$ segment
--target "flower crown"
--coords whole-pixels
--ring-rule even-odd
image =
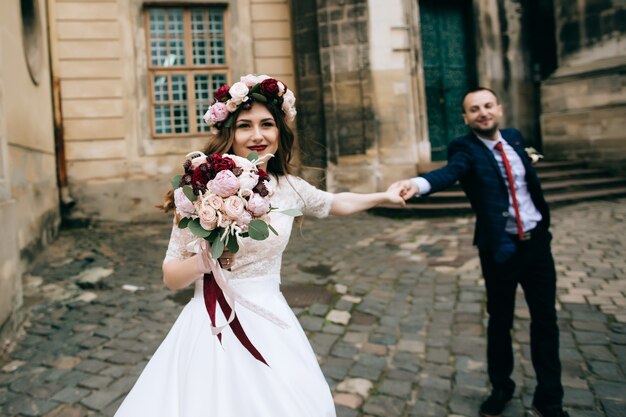
[[[285,84],[280,81],[265,75],[258,75],[248,74],[240,78],[240,81],[235,83],[231,86],[227,85],[223,85],[214,92],[214,102],[209,108],[203,117],[204,121],[211,127],[220,128],[223,126],[228,127],[232,125],[233,120],[230,116],[240,108],[249,109],[254,101],[265,103],[271,103],[281,108],[288,122],[293,121],[297,112],[295,108],[295,97],[292,91],[287,88]]]

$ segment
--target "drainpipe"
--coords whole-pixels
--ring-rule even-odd
[[[55,151],[57,162],[57,178],[59,190],[62,213],[64,213],[75,205],[75,200],[71,197],[68,186],[67,167],[66,159],[65,155],[63,118],[60,80],[56,56],[56,30],[54,11],[54,0],[45,0],[48,34],[48,39],[49,61],[52,92],[52,99],[54,119],[54,129]]]

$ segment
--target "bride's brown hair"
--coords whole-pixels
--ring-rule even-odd
[[[284,119],[284,114],[281,109],[270,103],[263,103],[258,101],[253,104],[260,104],[265,106],[271,114],[278,128],[279,134],[278,148],[273,158],[268,161],[267,166],[268,173],[272,174],[278,178],[283,175],[292,174],[295,168],[292,162],[294,154],[294,136],[293,132]],[[207,155],[217,153],[221,154],[228,153],[232,153],[236,127],[236,121],[241,111],[246,111],[240,108],[231,116],[235,120],[229,127],[223,126],[218,129],[216,133],[211,134],[209,141],[203,152]],[[174,208],[174,194],[172,188],[165,194],[164,203],[158,207],[167,212]]]

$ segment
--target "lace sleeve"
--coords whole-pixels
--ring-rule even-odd
[[[186,245],[194,239],[194,235],[187,229],[180,229],[174,219],[172,231],[165,257],[164,263],[174,260],[183,260],[193,255],[194,254],[186,250]]]
[[[301,178],[297,177],[290,177],[290,180],[303,203],[302,210],[305,215],[309,215],[321,218],[328,216],[333,200],[333,194],[322,190],[318,189]]]

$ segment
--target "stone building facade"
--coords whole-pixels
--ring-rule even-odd
[[[626,120],[626,6],[622,0],[555,0],[557,29],[559,68],[543,83],[541,91],[543,144],[546,152],[561,158],[586,160],[611,167],[622,173],[626,173],[626,135],[623,130]]]
[[[0,229],[2,238],[0,242],[0,350],[6,337],[10,336],[19,320],[19,313],[22,302],[22,275],[28,262],[40,248],[52,240],[58,229],[60,218],[58,197],[52,98],[48,54],[45,1],[41,0],[16,2],[1,2],[0,7]]]
[[[54,234],[59,224],[59,205],[73,217],[121,221],[144,221],[164,217],[156,208],[187,151],[202,148],[208,134],[200,119],[216,86],[249,72],[272,74],[296,91],[298,114],[296,126],[304,177],[329,190],[365,192],[384,189],[390,183],[444,163],[447,142],[464,131],[459,102],[465,89],[481,85],[496,90],[505,109],[505,125],[520,128],[529,144],[543,150],[547,158],[582,158],[597,161],[611,160],[618,169],[626,158],[626,136],[619,127],[624,121],[626,58],[624,35],[625,7],[622,0],[124,0],[24,0],[0,5],[0,222],[5,238],[0,245],[0,323],[5,323],[21,303],[21,273],[25,259]]]
[[[172,101],[181,82],[187,83],[191,95],[190,75],[201,74],[194,85],[198,93],[199,78],[210,81],[217,74],[225,81],[231,82],[246,72],[269,73],[283,80],[289,85],[295,85],[292,53],[290,9],[287,1],[227,0],[206,2],[196,0],[176,1],[106,0],[95,2],[76,0],[51,0],[50,25],[54,43],[58,48],[51,58],[58,66],[64,137],[67,180],[71,196],[76,202],[73,216],[125,221],[140,221],[162,216],[153,206],[160,202],[172,176],[179,171],[181,162],[189,151],[202,148],[207,138],[207,132],[190,130],[184,133],[160,134],[154,129],[157,123],[188,122],[178,119],[175,111],[164,116],[155,103],[156,95],[170,94],[169,109],[176,106]],[[187,54],[198,45],[195,35],[205,29],[219,34],[218,42],[225,42],[217,50],[223,57],[204,66],[196,65],[196,60],[206,56],[206,50],[193,50],[193,64]],[[186,119],[193,118],[193,109],[187,109]],[[201,123],[194,119],[196,130],[201,130]],[[164,93],[161,89],[169,83],[170,89]]]

